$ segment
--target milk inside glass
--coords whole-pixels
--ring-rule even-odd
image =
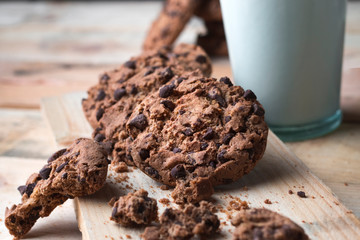
[[[265,118],[270,127],[277,129],[290,129],[310,125],[315,126],[335,116],[339,126],[341,119],[341,114],[339,110],[339,99],[346,6],[346,1],[340,0],[221,0],[221,5],[230,57],[235,83],[247,89],[253,90],[266,110]]]

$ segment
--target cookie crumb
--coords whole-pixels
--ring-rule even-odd
[[[349,184],[345,182],[344,185],[346,186],[350,185]]]
[[[114,167],[114,171],[117,173],[129,172],[128,171],[128,167],[125,162],[120,162]]]
[[[268,199],[267,199],[263,202],[266,204],[272,204],[272,202]]]
[[[306,196],[305,192],[301,191],[299,191],[298,190],[297,195],[302,198],[306,198]]]
[[[147,225],[156,220],[157,218],[157,214],[158,210],[157,206],[157,202],[155,199],[148,197],[148,192],[143,189],[141,189],[133,193],[129,193],[125,196],[120,197],[114,204],[110,220],[114,221],[124,226]]]
[[[125,236],[129,239],[131,239],[133,238],[129,235],[127,235]]]
[[[294,193],[292,192],[294,191],[290,190],[288,192],[290,195]]]
[[[165,185],[161,185],[160,188],[162,190],[169,190],[169,186]]]
[[[158,200],[159,202],[167,206],[169,206],[170,200],[166,198],[162,198]]]
[[[115,203],[118,199],[117,197],[112,197],[108,203],[109,206],[113,207]]]
[[[249,209],[248,203],[246,201],[242,201],[240,198],[236,197],[235,196],[235,200],[230,201],[228,207],[227,205],[227,210],[229,211],[234,210],[238,211],[242,209]]]

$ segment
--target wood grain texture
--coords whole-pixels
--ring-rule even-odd
[[[39,171],[46,162],[46,159],[29,159],[10,157],[0,157],[0,238],[2,240],[10,240],[14,238],[9,234],[4,222],[5,217],[4,216],[5,208],[21,202],[21,197],[17,189],[18,185],[23,185],[31,174]],[[56,239],[77,240],[81,239],[81,234],[78,229],[76,218],[73,207],[73,200],[68,200],[63,205],[56,208],[49,217],[40,219],[37,222],[26,236],[25,239],[32,239],[36,240],[41,239]]]
[[[96,81],[98,75],[102,72],[126,61],[129,57],[140,53],[143,40],[152,20],[156,17],[161,7],[161,2],[93,2],[89,3],[73,2],[62,3],[56,2],[18,3],[0,2],[0,73],[0,107],[39,108],[41,97],[63,94],[72,91],[84,91]],[[342,96],[344,109],[345,120],[352,119],[355,111],[356,121],[359,121],[360,111],[353,103],[360,103],[360,96],[358,92],[352,90],[360,87],[360,81],[347,81],[346,70],[353,68],[360,68],[360,2],[349,2],[348,6],[344,56],[344,76]],[[197,33],[205,31],[202,23],[197,19],[193,19],[181,35],[177,42],[195,43]],[[230,67],[225,67],[225,72]],[[218,70],[223,71],[221,66]],[[224,75],[229,75],[229,71]]]
[[[27,158],[42,158],[47,159],[56,149],[56,144],[51,135],[50,129],[46,127],[46,123],[38,110],[30,110],[8,109],[0,109],[0,156],[22,157]]]
[[[302,226],[313,239],[353,239],[360,234],[360,223],[353,213],[346,208],[337,198],[331,190],[314,175],[310,171],[300,159],[296,157],[271,131],[269,138],[267,149],[264,157],[250,174],[235,183],[217,187],[216,192],[213,197],[215,202],[221,205],[226,209],[233,197],[238,197],[248,202],[251,207],[265,207],[284,214]],[[119,176],[111,172],[106,185],[101,191],[90,197],[80,198],[75,201],[77,215],[79,220],[79,226],[83,234],[84,239],[118,238],[127,234],[138,240],[142,230],[124,228],[109,221],[112,209],[106,204],[112,196],[120,196],[136,189],[143,188],[149,191],[150,195],[159,199],[165,197],[171,199],[170,194],[171,190],[164,191],[159,188],[159,184],[155,182],[138,170],[133,171]],[[53,123],[53,121],[63,120],[61,116],[55,115],[49,120],[50,126],[60,126],[64,124],[70,124],[71,128],[82,129],[82,125],[86,118],[80,113],[72,116],[63,123]],[[221,233],[222,239],[230,239],[231,226],[225,213],[218,213],[223,223]],[[81,112],[80,95],[76,99],[76,95],[72,95],[70,101],[75,104],[71,109]],[[43,104],[45,113],[54,107],[49,102],[59,102],[46,100],[47,104]],[[296,192],[301,190],[305,192],[308,197],[304,199],[297,196]],[[64,139],[64,135],[58,136],[59,131],[55,130],[55,139]],[[273,203],[270,205],[263,203],[267,198]],[[130,179],[120,181],[126,174]],[[81,135],[90,135],[91,132],[82,132]],[[61,114],[60,111],[49,111],[55,114]],[[292,190],[296,194],[290,195],[288,190]],[[159,202],[161,212],[164,206]],[[232,211],[227,211],[230,215],[235,213]],[[243,190],[244,185],[249,190]],[[68,95],[61,98],[68,98]],[[63,106],[67,108],[68,104]],[[58,143],[62,145],[63,141]]]

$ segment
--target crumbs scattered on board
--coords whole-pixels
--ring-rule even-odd
[[[171,201],[167,198],[162,198],[158,200],[159,202],[167,206],[169,206],[170,202]]]

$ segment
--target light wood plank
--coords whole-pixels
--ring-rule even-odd
[[[235,183],[218,187],[214,196],[215,201],[220,204],[226,209],[231,199],[229,196],[238,197],[249,202],[250,207],[265,207],[284,214],[302,226],[313,239],[353,239],[360,234],[360,223],[353,213],[342,204],[331,190],[314,175],[310,171],[301,160],[294,155],[274,134],[270,133],[267,149],[264,157],[252,172]],[[129,234],[134,239],[138,239],[142,229],[134,229],[124,228],[109,221],[111,209],[106,202],[112,197],[126,194],[129,190],[125,185],[129,185],[134,189],[144,188],[149,191],[150,195],[159,199],[165,197],[171,199],[170,194],[171,190],[165,191],[158,189],[159,185],[138,170],[134,170],[126,174],[130,179],[119,183],[116,179],[116,174],[110,171],[107,184],[100,192],[90,197],[80,198],[75,201],[77,215],[79,219],[79,225],[85,239],[98,239],[108,237],[118,238]],[[219,217],[228,225],[223,224],[221,233],[224,239],[230,239],[231,227],[225,213],[219,213]],[[85,117],[77,113],[72,119],[70,125],[80,129]],[[80,94],[77,101],[75,101],[76,95],[71,95],[72,101],[75,105],[70,107],[81,113]],[[287,192],[291,189],[295,192],[302,190],[309,196],[305,199],[300,198],[295,194],[291,195]],[[274,203],[270,205],[264,203],[265,198],[270,200]],[[44,112],[48,111],[50,104],[44,104]],[[54,123],[49,120],[51,126],[57,126],[62,124]],[[58,132],[56,129],[54,133],[57,139],[63,139],[57,136]],[[53,116],[54,121],[62,118]],[[82,135],[90,134],[90,132],[83,132]],[[161,212],[164,207],[159,203]],[[248,186],[248,190],[243,190],[244,186]],[[60,113],[49,110],[53,114]]]
[[[5,208],[21,202],[21,197],[17,189],[18,186],[24,184],[29,176],[34,172],[38,172],[46,162],[46,159],[29,159],[10,157],[0,157],[0,217],[0,239],[5,240],[10,240],[14,238],[9,234],[4,222],[4,212]],[[62,239],[77,240],[81,239],[81,234],[78,229],[76,218],[73,207],[73,200],[68,200],[62,205],[56,208],[50,216],[46,218],[39,219],[32,229],[26,236],[26,238],[37,240],[40,239],[58,240]]]

